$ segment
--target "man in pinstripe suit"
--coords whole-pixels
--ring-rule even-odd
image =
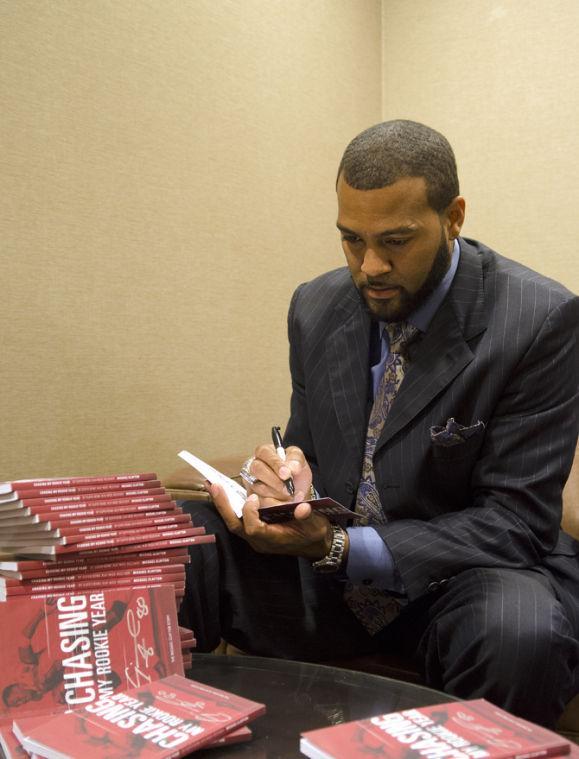
[[[459,192],[454,154],[444,136],[416,122],[394,121],[369,128],[350,143],[341,162],[337,183],[338,223],[347,264],[297,288],[289,311],[289,329],[292,388],[291,416],[286,431],[287,460],[283,463],[270,445],[258,447],[247,468],[256,480],[240,521],[235,517],[218,485],[210,488],[223,523],[213,520],[210,528],[219,533],[220,631],[228,641],[255,653],[322,660],[345,654],[401,649],[415,653],[430,685],[461,697],[484,697],[536,722],[552,726],[566,703],[579,689],[579,545],[559,530],[562,488],[570,469],[577,438],[577,395],[579,372],[579,299],[565,288],[471,240],[459,237],[466,206]],[[390,350],[382,341],[383,326],[403,322],[413,325],[414,339],[406,348],[403,380],[391,402],[372,457],[375,493],[382,511],[378,520],[341,531],[302,503],[289,524],[268,525],[258,519],[257,504],[290,499],[285,483],[292,475],[298,501],[314,489],[354,509],[362,468],[368,420],[377,386],[372,377]],[[396,604],[392,621],[371,632],[344,600],[344,585],[369,589]]]

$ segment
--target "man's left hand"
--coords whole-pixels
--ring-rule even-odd
[[[229,531],[245,540],[257,552],[262,553],[300,556],[313,561],[320,559],[329,552],[332,538],[332,530],[327,518],[313,512],[309,504],[301,503],[295,508],[293,520],[278,524],[269,524],[262,521],[258,515],[259,499],[256,494],[250,495],[243,508],[243,519],[237,518],[222,488],[216,484],[211,484],[207,487],[217,508]]]

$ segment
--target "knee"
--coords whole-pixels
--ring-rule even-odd
[[[544,578],[530,571],[498,570],[485,569],[465,572],[463,577],[458,578],[451,603],[447,603],[446,614],[441,614],[437,621],[438,647],[445,638],[442,649],[452,653],[450,670],[478,669],[491,679],[529,683],[544,680],[561,668],[570,669],[576,666],[577,646],[567,614]]]

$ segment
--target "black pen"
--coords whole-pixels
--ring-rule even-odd
[[[286,454],[282,444],[282,440],[279,426],[274,426],[271,431],[272,439],[274,446],[279,457],[284,461],[286,460]],[[295,493],[295,488],[292,476],[290,478],[284,481],[288,491],[292,497]]]

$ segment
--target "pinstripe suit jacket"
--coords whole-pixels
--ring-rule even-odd
[[[572,579],[579,584],[578,544],[559,532],[562,487],[569,472],[577,440],[579,360],[579,299],[559,284],[501,256],[474,240],[460,239],[461,260],[451,288],[421,340],[412,348],[409,367],[380,437],[375,454],[376,482],[388,522],[376,528],[392,552],[410,601],[471,566],[521,568],[544,565],[553,556],[561,556]],[[311,464],[317,490],[353,507],[359,479],[369,410],[369,355],[370,321],[346,268],[341,268],[300,286],[292,299],[288,320],[293,393],[285,443],[301,446]],[[451,417],[466,427],[482,421],[478,432],[465,442],[447,447],[432,442],[431,427],[444,426]]]

